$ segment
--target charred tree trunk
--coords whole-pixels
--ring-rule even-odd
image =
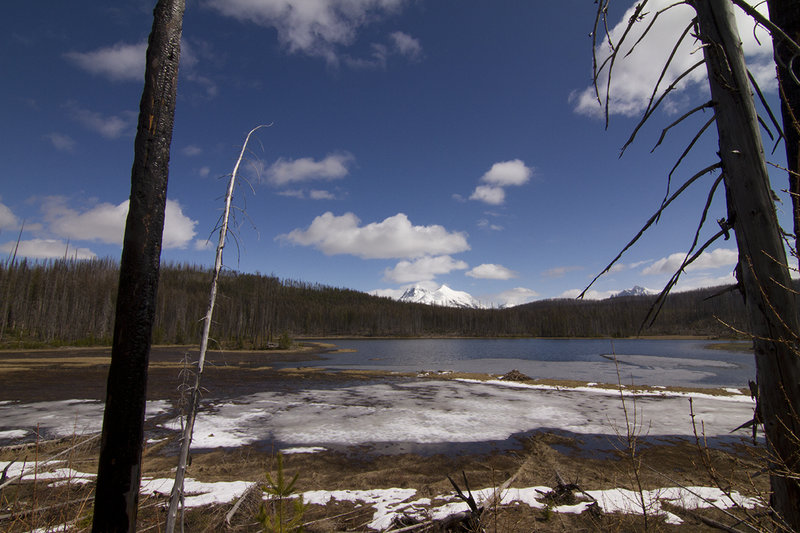
[[[155,310],[168,175],[168,167],[175,106],[184,0],[159,0],[154,10],[154,21],[148,44],[144,87],[141,100],[132,170],[130,202],[124,237],[112,348],[112,357],[108,378],[93,522],[93,532],[135,532],[141,468],[141,460],[146,393],[147,369]]]
[[[797,347],[798,317],[783,245],[772,198],[755,109],[731,4],[728,0],[694,0],[707,68],[712,98],[716,110],[720,153],[728,196],[728,222],[734,227],[739,253],[738,279],[743,291],[754,343],[759,394],[758,404],[770,453],[770,474],[773,507],[788,526],[800,532],[800,481],[797,477],[800,465],[800,360]]]
[[[789,180],[789,189],[792,203],[795,240],[795,251],[798,255],[798,260],[800,264],[800,80],[800,58],[776,35],[773,39],[773,45],[781,96],[781,106]],[[800,44],[800,3],[796,0],[768,0],[770,20],[795,42]],[[789,71],[793,66],[793,72]]]

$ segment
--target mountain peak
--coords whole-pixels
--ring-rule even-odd
[[[398,301],[413,303],[419,303],[449,307],[472,308],[483,308],[484,306],[476,299],[466,292],[454,290],[446,285],[442,285],[434,291],[417,286],[407,289]]]
[[[613,295],[612,298],[634,296],[641,296],[657,294],[657,292],[637,285],[630,289],[623,290]]]

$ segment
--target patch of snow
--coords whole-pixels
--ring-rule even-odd
[[[210,405],[197,416],[193,441],[193,448],[236,447],[262,440],[274,440],[289,447],[302,446],[357,445],[368,443],[416,443],[420,444],[463,443],[503,440],[522,432],[556,429],[574,433],[614,436],[625,421],[618,390],[583,387],[568,388],[500,381],[453,380],[366,384],[340,389],[315,389],[292,392],[265,392]],[[644,427],[649,427],[649,436],[694,436],[687,398],[692,398],[697,423],[703,422],[706,436],[737,440],[728,433],[752,416],[753,401],[747,396],[715,396],[701,393],[645,392],[624,391],[626,400],[635,401]],[[475,426],[483,428],[479,435],[474,431]],[[166,426],[179,427],[176,420]]]
[[[751,509],[763,505],[757,499],[745,497],[734,491],[729,498],[719,489],[708,487],[669,487],[640,493],[626,489],[616,488],[604,490],[592,490],[576,496],[585,500],[575,504],[552,507],[553,512],[579,514],[585,511],[595,500],[604,513],[641,514],[643,501],[648,513],[661,516],[670,524],[682,524],[681,518],[663,509],[662,502],[688,509],[715,507],[725,509],[737,506]],[[321,490],[309,491],[302,494],[304,502],[309,504],[324,505],[333,500],[356,502],[374,507],[375,512],[368,527],[377,530],[387,529],[396,517],[406,516],[418,519],[430,518],[434,520],[441,520],[453,514],[469,510],[466,504],[452,493],[437,496],[431,500],[426,498],[407,502],[416,492],[412,489],[385,489],[371,491],[345,490],[327,491]],[[544,508],[543,496],[552,490],[544,485],[524,488],[511,488],[503,491],[499,505],[524,504],[536,509]],[[494,487],[471,492],[480,506],[495,494]]]
[[[187,508],[207,505],[227,503],[239,498],[254,482],[242,481],[220,482],[201,482],[187,477],[184,481],[184,504]],[[153,495],[157,494],[169,496],[174,483],[174,479],[168,478],[159,478],[155,479],[143,478],[140,487],[140,493],[144,495]]]
[[[419,504],[419,502],[405,502],[417,493],[415,489],[390,488],[390,489],[356,490],[343,490],[327,491],[321,490],[304,492],[302,496],[304,502],[310,504],[325,505],[332,500],[358,502],[373,506],[375,510],[372,521],[368,525],[369,529],[384,530],[390,527],[395,516],[413,504]]]
[[[0,461],[0,472],[1,472],[8,468],[6,472],[9,478],[19,476],[23,474],[25,479],[33,479],[33,474],[34,470],[44,470],[58,464],[64,463],[64,460],[47,460],[49,461],[39,463],[37,469],[37,464],[32,462],[18,461],[13,462],[5,461]],[[41,472],[36,476],[40,479],[43,479],[44,474]],[[53,479],[52,477],[47,479]]]
[[[280,454],[281,453],[285,455],[294,454],[305,454],[309,453],[311,454],[326,451],[326,448],[317,446],[313,447],[299,447],[285,448],[280,450]]]
[[[0,439],[15,439],[22,438],[30,432],[28,430],[20,429],[13,430],[8,430],[0,431]]]
[[[104,403],[97,400],[73,399],[61,401],[49,401],[29,403],[5,403],[0,405],[0,439],[20,438],[20,434],[16,433],[10,437],[4,435],[7,431],[18,432],[25,432],[25,436],[35,435],[37,427],[41,438],[60,438],[75,435],[84,435],[100,432],[102,426]],[[166,412],[171,402],[164,400],[147,402],[146,417],[151,417]]]

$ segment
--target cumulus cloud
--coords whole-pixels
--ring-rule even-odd
[[[280,43],[291,51],[324,58],[329,64],[338,64],[339,60],[338,52],[341,47],[354,43],[359,28],[378,18],[396,11],[402,6],[405,0],[350,0],[346,2],[335,0],[314,0],[310,1],[290,0],[210,0],[207,4],[226,16],[276,29]]]
[[[525,165],[524,162],[518,159],[494,163],[490,169],[479,180],[486,185],[478,185],[470,197],[471,200],[482,201],[491,205],[500,205],[504,203],[505,199],[505,191],[504,187],[523,185],[528,182],[533,174],[533,169]]]
[[[119,43],[89,52],[79,52],[73,51],[63,54],[66,58],[82,69],[96,75],[100,75],[114,81],[143,81],[144,76],[147,45],[147,41],[134,44]]]
[[[521,287],[517,287],[500,293],[492,299],[505,307],[512,307],[533,301],[539,297],[539,293],[531,289]]]
[[[354,161],[354,156],[348,153],[328,154],[324,159],[318,161],[308,157],[293,160],[280,158],[266,170],[267,182],[275,186],[284,186],[288,184],[313,180],[334,180],[343,178],[349,174],[348,166]]]
[[[584,295],[584,299],[591,300],[600,300],[609,298],[621,291],[617,290],[608,290],[606,291],[590,290]],[[576,299],[583,291],[583,289],[570,289],[560,294],[558,298],[563,298]]]
[[[28,240],[20,241],[17,248],[17,241],[11,241],[0,245],[0,252],[6,254],[10,254],[16,251],[16,255],[33,259],[63,258],[64,257],[78,259],[92,259],[98,257],[90,249],[81,247],[77,248],[72,247],[66,242],[55,239],[32,239]]]
[[[212,238],[205,239],[194,239],[192,247],[195,251],[208,251],[215,250],[217,243],[212,242]]]
[[[313,189],[309,191],[309,198],[313,200],[331,200],[335,199],[335,195],[329,191],[323,190],[313,190]]]
[[[685,269],[687,272],[713,269],[723,267],[734,267],[738,261],[738,251],[733,249],[727,249],[719,248],[709,252],[704,252],[690,265]],[[648,275],[674,274],[678,269],[687,255],[684,253],[678,252],[657,260],[642,270],[642,274]]]
[[[397,31],[390,34],[390,39],[396,51],[402,55],[414,59],[418,59],[422,54],[422,47],[419,40],[401,31]]]
[[[5,230],[13,230],[17,228],[19,223],[17,218],[14,214],[10,208],[2,203],[0,203],[0,231]]]
[[[72,152],[76,144],[74,139],[67,135],[54,132],[49,133],[44,136],[46,137],[57,150],[67,152]]]
[[[732,271],[722,276],[694,276],[690,275],[681,277],[674,290],[678,292],[688,291],[703,288],[714,287],[728,285],[733,285],[737,283],[737,281]]]
[[[116,205],[109,203],[101,203],[83,211],[76,210],[67,205],[66,199],[59,197],[49,197],[43,202],[42,209],[51,231],[58,236],[77,241],[95,241],[110,244],[122,245],[126,218],[129,204],[128,200]],[[184,215],[178,202],[168,199],[166,204],[165,223],[162,245],[163,249],[186,248],[196,233],[194,229],[197,222]]]
[[[127,132],[133,133],[135,129],[136,114],[132,112],[124,112],[122,116],[116,115],[107,116],[97,112],[80,107],[73,102],[68,104],[67,107],[73,118],[89,129],[94,131],[107,138],[112,139],[118,138]]]
[[[532,169],[526,166],[523,161],[517,159],[496,163],[482,176],[481,181],[496,186],[517,186],[522,185],[528,182],[533,173]]]
[[[619,60],[615,62],[612,75],[609,113],[631,116],[641,113],[645,108],[655,85],[680,33],[689,25],[695,12],[689,5],[679,5],[661,13],[653,26],[631,55],[624,57],[639,38],[659,11],[674,3],[670,0],[653,0],[648,3],[644,19],[638,22],[626,38]],[[753,32],[753,21],[737,7],[736,19],[749,67],[763,88],[776,88],[774,65],[772,63],[772,42],[768,34],[760,28]],[[691,66],[703,58],[702,51],[690,32],[679,47],[660,86],[662,91]],[[570,97],[578,113],[598,117],[603,115],[603,109],[597,100],[594,87],[590,86]],[[699,66],[678,85],[673,95],[689,87],[705,86],[706,72],[704,66]],[[620,39],[635,8],[635,4],[621,17],[621,21],[611,29],[611,38],[616,44]],[[608,44],[605,40],[596,51],[599,65],[611,53]],[[608,83],[607,71],[601,74],[598,84],[600,94],[605,96]],[[750,0],[750,4],[758,4],[757,10],[767,15],[767,7],[765,2],[760,3]]]
[[[399,258],[405,259],[426,256],[445,255],[469,250],[466,234],[461,232],[450,232],[440,225],[420,226],[413,225],[405,214],[399,213],[380,222],[374,222],[361,227],[357,216],[349,212],[338,217],[329,211],[315,218],[307,229],[296,229],[287,234],[278,236],[278,239],[294,244],[305,246],[313,246],[327,255],[348,254],[363,258],[380,258],[384,259]]]
[[[476,200],[484,202],[491,205],[500,205],[504,203],[505,199],[505,190],[500,187],[496,187],[485,185],[479,185],[475,190],[470,197],[471,200]]]
[[[454,270],[462,270],[468,268],[467,262],[454,259],[447,255],[434,257],[430,256],[425,256],[412,261],[400,261],[394,268],[387,268],[384,272],[384,280],[399,283],[409,283],[430,280],[434,279],[437,275],[446,274]]]
[[[505,280],[517,277],[518,273],[501,265],[495,264],[481,264],[465,273],[467,276],[480,279],[488,279]]]

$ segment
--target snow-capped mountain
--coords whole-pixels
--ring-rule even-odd
[[[658,294],[658,291],[651,290],[637,285],[632,288],[621,291],[612,296],[612,298],[632,296],[638,296],[653,295]]]
[[[404,294],[398,300],[402,302],[419,303],[449,307],[472,308],[483,308],[484,306],[476,299],[467,292],[453,290],[446,285],[443,285],[436,290],[432,291],[421,287],[414,287],[406,290]]]

